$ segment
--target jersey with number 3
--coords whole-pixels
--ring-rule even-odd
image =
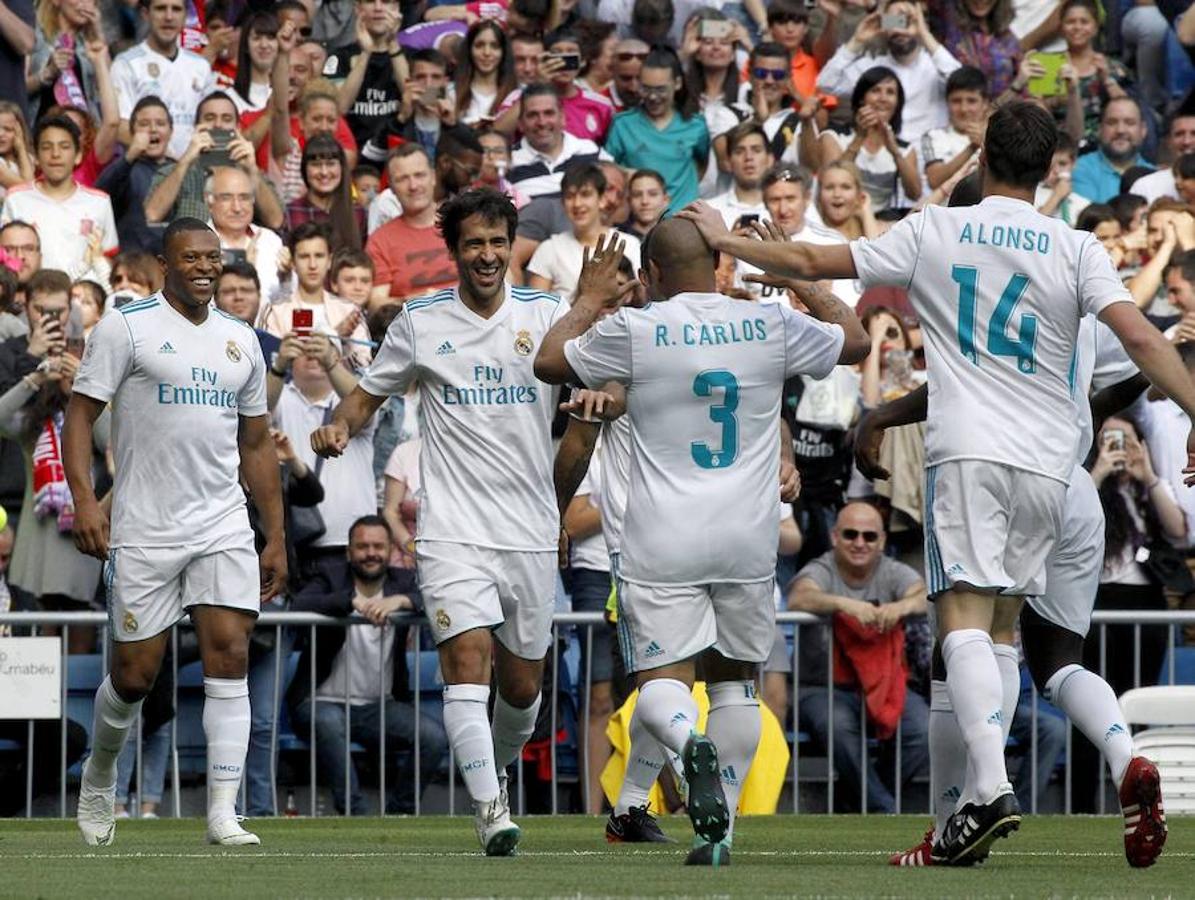
[[[1070,229],[1060,220],[1042,216],[1029,204],[1009,197],[989,197],[977,206],[949,208],[932,206],[908,217],[877,240],[856,240],[849,245],[862,284],[904,286],[919,316],[925,344],[929,390],[925,464],[930,466],[957,459],[987,460],[1065,481],[1070,477],[1079,428],[1074,389],[1079,320],[1119,301],[1132,301],[1095,235]]]
[[[574,372],[591,388],[613,380],[626,385],[631,431],[630,478],[620,550],[620,576],[631,583],[658,585],[761,581],[774,575],[778,525],[774,512],[779,490],[779,416],[783,381],[797,373],[822,378],[837,364],[845,335],[840,326],[824,324],[780,304],[763,305],[706,293],[684,293],[641,309],[622,309],[565,345],[565,355]]]

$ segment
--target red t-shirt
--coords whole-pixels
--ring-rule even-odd
[[[400,217],[390,221],[376,230],[369,238],[365,249],[375,264],[374,284],[389,284],[391,298],[407,300],[458,284],[457,270],[440,235],[434,225],[421,228],[413,227]]]

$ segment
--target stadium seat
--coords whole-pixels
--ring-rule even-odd
[[[1128,691],[1120,697],[1120,701],[1127,724],[1148,726],[1133,736],[1138,752],[1157,763],[1161,776],[1165,807],[1168,814],[1195,814],[1195,686],[1177,685],[1140,688]]]

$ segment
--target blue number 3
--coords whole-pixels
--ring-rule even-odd
[[[691,442],[691,457],[700,468],[715,469],[728,467],[735,461],[738,451],[738,423],[734,414],[737,408],[739,399],[739,388],[737,380],[733,374],[725,370],[710,370],[699,374],[694,380],[693,391],[699,397],[709,397],[714,389],[723,389],[722,403],[712,405],[709,410],[709,416],[712,421],[721,425],[721,447],[715,450],[710,448],[706,442]]]
[[[1016,357],[1019,371],[1033,375],[1036,367],[1034,354],[1037,332],[1037,317],[1030,314],[1022,315],[1016,340],[1007,336],[1007,327],[1012,314],[1031,282],[1024,274],[1014,274],[1005,287],[989,321],[987,349],[991,355]],[[958,324],[958,334],[961,352],[974,364],[978,364],[974,333],[979,272],[976,267],[955,265],[951,273],[960,290]]]

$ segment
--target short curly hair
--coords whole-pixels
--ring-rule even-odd
[[[509,239],[513,243],[518,222],[518,213],[512,201],[504,194],[491,188],[476,188],[463,191],[443,202],[438,211],[438,228],[450,252],[456,252],[460,240],[462,222],[471,216],[478,215],[488,225],[505,222]]]

